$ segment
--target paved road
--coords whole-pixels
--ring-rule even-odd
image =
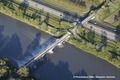
[[[115,33],[114,29],[115,31],[115,29],[102,24],[93,20],[90,20],[89,23],[93,24],[102,28],[106,30],[108,30],[112,32],[113,33]]]
[[[57,16],[58,17],[62,18],[68,21],[73,22],[76,20],[76,17],[72,14],[66,11],[64,11],[60,9],[53,7],[47,4],[45,4],[41,2],[41,3],[37,1],[37,2],[32,1],[28,0],[29,5],[33,7],[44,11]],[[25,3],[25,0],[18,0],[22,2],[24,1]],[[35,0],[35,1],[36,1],[37,0]],[[72,19],[71,20],[71,18],[72,18]]]
[[[83,24],[84,27],[90,29],[91,29],[97,33],[105,36],[109,39],[111,40],[115,40],[119,41],[120,40],[120,36],[115,34],[115,33],[112,32],[108,30],[106,30],[95,25],[88,23]]]
[[[92,17],[89,16],[89,17],[82,21],[82,25],[86,28],[90,29],[90,26],[92,25],[92,27],[96,28],[94,30],[95,30],[95,32],[99,33],[101,35],[102,33],[101,33],[101,30],[103,31],[104,30],[105,33],[107,33],[107,38],[111,39],[111,40],[120,40],[120,36],[114,32],[114,29],[111,29],[111,28],[107,28],[107,26],[104,26],[99,23],[99,24],[97,24],[98,27],[96,27],[96,25],[93,25],[94,22],[92,21],[90,22],[92,24],[86,23],[86,21],[89,21],[91,19],[94,18],[95,14],[93,14],[91,15]],[[38,8],[38,9],[44,9],[44,11],[48,12],[57,16],[61,18],[64,18],[64,16],[63,16],[63,12],[61,12],[54,9],[48,7],[42,4],[36,3],[37,2],[29,1],[29,5],[30,5],[36,8]],[[20,1],[24,1],[24,0],[20,0]],[[61,14],[62,16],[60,16]],[[37,5],[36,4],[37,4]],[[102,26],[102,27],[101,26]],[[101,29],[102,28],[102,29]]]
[[[50,12],[49,13],[57,16],[61,18],[62,18],[64,17],[59,15],[63,15],[63,13],[54,9],[48,7],[42,4],[37,3],[33,1],[28,0],[29,5],[35,8],[43,10],[46,12]],[[19,1],[23,2],[25,0],[19,0]]]

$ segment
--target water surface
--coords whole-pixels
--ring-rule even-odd
[[[40,77],[41,79],[42,80],[120,80],[120,69],[118,69],[112,65],[107,62],[96,57],[77,48],[76,48],[73,46],[69,44],[65,44],[67,45],[63,48],[58,49],[58,48],[53,52],[55,52],[52,56],[49,61],[42,65],[37,69],[36,70],[34,73],[35,75]],[[113,79],[74,79],[73,76],[114,76],[117,78]]]
[[[5,16],[7,15],[0,14],[0,57],[3,57],[4,56],[9,58],[13,64],[17,66],[21,66],[31,59],[32,58],[40,51],[44,50],[45,48],[56,40],[56,38],[51,36],[51,35],[48,34],[35,28],[31,26],[16,20],[11,18],[12,17]]]

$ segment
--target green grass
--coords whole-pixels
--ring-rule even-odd
[[[119,24],[120,26],[120,20],[117,21],[111,24],[114,26],[117,27]]]
[[[93,0],[81,0],[86,3],[84,4],[87,6],[81,6],[81,4],[77,5],[75,4],[77,3],[74,3],[68,0],[41,0],[44,2],[51,5],[61,9],[64,10],[65,10],[72,13],[78,13],[76,14],[80,15],[81,11],[84,15],[87,11],[88,13],[89,7],[93,6],[92,5],[96,7],[100,5],[104,0],[98,0],[100,1],[96,0],[92,1]],[[77,1],[78,0],[76,0],[76,1]]]
[[[1,2],[0,4],[0,12],[5,14],[11,17],[23,22],[33,26],[37,28],[38,29],[42,30],[51,34],[55,36],[60,36],[64,34],[65,32],[60,31],[59,29],[66,29],[70,28],[72,24],[68,23],[69,22],[63,21],[62,20],[61,25],[58,25],[60,20],[61,19],[52,15],[49,15],[49,19],[50,17],[49,21],[51,25],[52,23],[52,26],[49,25],[48,27],[44,22],[43,23],[42,25],[37,24],[40,23],[40,21],[37,19],[34,20],[31,18],[26,17],[26,15],[23,19],[23,13],[18,7],[18,5],[21,3],[14,4],[15,10],[12,11],[11,9],[6,6],[4,6]],[[35,12],[38,11],[32,8],[31,10],[31,7],[29,7],[26,12],[27,14],[31,15]],[[45,19],[47,15],[46,14],[48,13],[43,12],[40,16],[42,17],[41,22]],[[58,30],[56,27],[57,25],[59,28]]]
[[[62,1],[63,0],[43,0],[43,2],[47,3],[58,8],[68,11],[72,13],[75,13],[80,14],[80,12],[84,12],[88,10],[84,7],[77,5],[66,0]]]
[[[100,8],[95,18],[96,20],[101,21],[105,20],[107,18],[118,10],[120,9],[120,4],[119,6],[120,2],[119,0],[115,0],[112,2],[107,3],[108,7],[103,6],[101,9]]]
[[[118,68],[120,68],[120,58],[118,55],[119,59],[119,60],[115,58],[111,58],[111,56],[108,51],[109,50],[113,49],[112,48],[107,46],[108,47],[103,47],[102,50],[102,52],[97,52],[95,48],[93,47],[95,46],[90,43],[88,43],[80,42],[74,39],[72,35],[68,40],[69,43],[80,49],[93,55],[95,55],[95,56],[107,61],[108,62],[112,64]],[[106,44],[109,45],[114,46],[110,43]]]
[[[77,47],[78,48],[79,48],[84,51],[89,53],[95,55],[95,56],[107,61],[108,62],[112,64],[118,68],[120,68],[120,56],[117,56],[117,58],[112,58],[112,57],[109,51],[112,51],[114,48],[116,53],[117,52],[118,55],[120,51],[120,42],[117,42],[117,43],[113,41],[109,41],[106,46],[102,47],[101,51],[99,52],[95,49],[95,45],[99,45],[101,41],[101,36],[97,34],[95,34],[95,39],[94,37],[95,43],[93,44],[89,42],[81,42],[77,40],[72,36],[68,39],[68,42],[73,45]],[[78,32],[76,33],[82,36],[82,29],[83,28],[79,27],[76,32]],[[87,28],[85,31],[86,35],[89,31]],[[87,38],[87,36],[85,35],[86,40]]]

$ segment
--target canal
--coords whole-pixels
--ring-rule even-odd
[[[67,43],[61,48],[58,48],[58,47],[54,49],[54,53],[51,55],[49,60],[43,64],[40,64],[38,68],[37,67],[33,73],[36,76],[40,78],[40,80],[120,80],[120,69],[118,69],[112,65],[107,62],[96,57],[77,48]],[[5,15],[1,14],[0,15],[0,57],[2,57],[4,56],[9,58],[10,60],[14,65],[19,67],[23,65],[33,57],[37,54],[37,52],[41,51],[51,44],[56,40],[56,38],[50,35],[31,26],[16,20],[9,17]],[[115,76],[115,79],[81,79],[76,78],[82,76]],[[75,77],[76,76],[78,77]]]

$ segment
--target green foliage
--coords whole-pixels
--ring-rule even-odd
[[[55,35],[60,36],[61,36],[62,33],[63,35],[62,29],[67,29],[71,27],[72,25],[70,23],[63,21],[61,21],[60,25],[59,22],[61,19],[58,18],[48,13],[43,12],[43,10],[36,10],[32,8],[27,5],[27,7],[22,7],[26,4],[23,5],[23,3],[12,2],[14,9],[14,10],[7,6],[4,6],[4,5],[0,3],[0,12],[1,12],[10,16],[21,21],[31,25],[37,28],[38,29],[44,30],[45,31],[55,36]],[[17,4],[21,4],[20,6]],[[52,30],[53,28],[53,32]],[[57,30],[57,34],[56,32]],[[58,35],[59,34],[61,35]]]
[[[29,73],[29,71],[27,67],[23,66],[24,67],[19,68],[18,73],[20,77],[28,77]]]
[[[0,78],[6,77],[8,73],[9,66],[8,65],[8,59],[6,58],[1,58],[0,61]]]
[[[107,44],[108,45],[103,47],[101,52],[96,51],[95,46],[92,44],[88,42],[82,42],[84,41],[80,42],[77,40],[72,36],[68,39],[68,41],[69,43],[74,45],[75,47],[79,48],[84,51],[94,55],[104,60],[105,60],[119,68],[120,68],[120,56],[119,56],[112,58],[112,55],[110,55],[109,51],[113,49],[115,43],[114,42],[110,42]],[[119,42],[119,44],[120,44],[120,43]],[[119,49],[120,49],[120,48],[119,47]],[[118,58],[119,58],[119,59],[118,60]]]
[[[68,42],[81,49],[96,56],[101,58],[105,60],[119,68],[120,68],[120,42],[109,41],[107,44],[108,45],[103,46],[101,51],[99,53],[96,49],[95,46],[101,44],[99,43],[103,43],[107,40],[106,39],[105,37],[101,35],[101,36],[97,34],[96,35],[93,31],[86,29],[85,29],[80,26],[79,26],[77,30],[76,31],[79,36],[80,34],[80,37],[84,38],[84,41],[81,42],[77,40],[72,36],[68,39]],[[110,51],[114,52],[115,53],[110,53]]]
[[[96,19],[99,20],[103,20],[107,18],[109,16],[115,12],[120,9],[120,0],[114,0],[112,1],[106,0],[106,2],[103,7],[99,10],[97,16],[96,14]]]

